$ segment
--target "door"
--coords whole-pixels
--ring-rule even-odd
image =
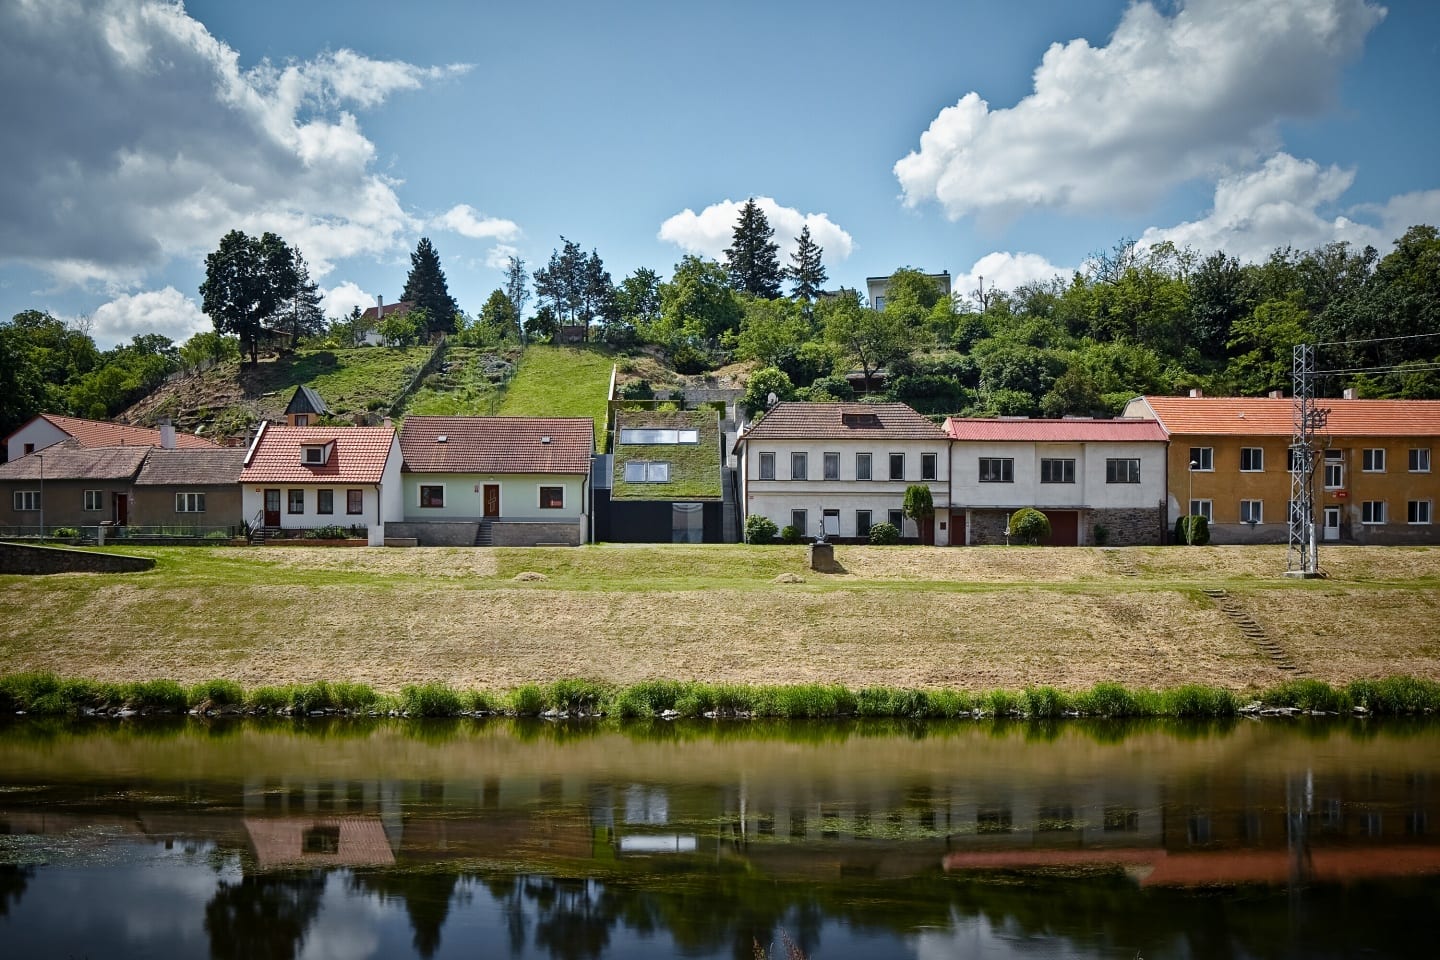
[[[128,524],[128,495],[118,493],[113,495],[113,519],[116,524],[120,526],[124,526]]]
[[[1051,526],[1051,534],[1049,538],[1040,540],[1040,545],[1051,546],[1076,546],[1079,542],[1079,515],[1077,511],[1041,511],[1049,519]]]
[[[923,518],[920,522],[920,528],[919,533],[922,545],[934,545],[935,541],[935,521],[933,516]]]
[[[279,527],[281,522],[281,491],[277,489],[265,489],[264,494],[264,526],[269,527]]]
[[[949,543],[953,546],[966,546],[966,513],[953,511],[950,514],[950,536]]]
[[[498,484],[485,484],[483,488],[483,517],[488,518],[500,516],[500,488]]]
[[[1336,541],[1340,539],[1341,508],[1337,506],[1325,506],[1324,511],[1323,540],[1328,541]]]

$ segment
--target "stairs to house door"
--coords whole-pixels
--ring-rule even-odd
[[[269,537],[279,535],[280,528],[260,526],[255,526],[251,528],[249,540],[250,545],[257,546],[263,546]]]
[[[474,543],[478,547],[487,547],[492,545],[491,523],[483,519],[478,525]]]

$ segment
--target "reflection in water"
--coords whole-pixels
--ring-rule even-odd
[[[589,728],[500,723],[425,727],[392,724],[91,727],[34,723],[0,730],[0,940],[17,955],[269,957],[506,955],[575,958],[684,955],[745,958],[787,936],[810,957],[1029,955],[1037,942],[1078,957],[1428,956],[1438,933],[1440,725],[1241,725],[1222,728],[992,725]]]

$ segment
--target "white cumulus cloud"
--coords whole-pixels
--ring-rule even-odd
[[[687,252],[716,259],[723,259],[725,249],[731,245],[741,209],[747,201],[725,200],[706,207],[697,214],[689,208],[666,219],[659,228],[658,239],[675,244]],[[779,246],[780,264],[786,265],[802,229],[808,225],[812,241],[823,249],[823,261],[828,264],[847,259],[856,247],[851,235],[823,213],[805,214],[794,208],[781,206],[771,197],[755,197],[756,203],[774,230],[774,240]]]
[[[130,341],[136,335],[161,334],[180,344],[196,333],[214,329],[212,321],[204,314],[196,301],[186,296],[170,285],[161,290],[123,295],[97,308],[92,315],[92,336],[102,349]]]
[[[512,245],[501,243],[494,246],[488,251],[485,261],[485,266],[491,269],[504,270],[508,268],[510,257],[518,257],[518,248]]]
[[[517,238],[521,233],[519,226],[512,220],[483,216],[468,204],[458,204],[433,221],[434,225],[471,239],[494,239],[498,241],[508,241]]]
[[[272,229],[303,250],[316,277],[328,272],[336,258],[400,250],[421,222],[405,210],[395,192],[396,182],[375,171],[375,152],[352,110],[374,107],[396,92],[462,73],[465,66],[432,67],[373,60],[345,49],[308,60],[241,69],[238,52],[214,37],[179,4],[163,0],[23,1],[0,4],[0,88],[26,94],[0,98],[0,125],[25,132],[8,145],[6,176],[0,179],[0,260],[34,265],[66,283],[132,284],[166,261],[213,250],[223,234],[234,227],[254,233]]]
[[[324,316],[331,319],[347,317],[357,305],[362,311],[376,304],[375,296],[368,292],[352,281],[346,281],[322,292],[321,305]]]
[[[952,287],[955,294],[973,302],[977,300],[982,278],[985,291],[999,290],[1010,291],[1029,282],[1046,281],[1058,276],[1067,276],[1072,270],[1053,264],[1043,256],[1031,253],[992,252],[978,259],[968,272],[955,276]]]
[[[1341,69],[1358,54],[1369,31],[1385,16],[1384,8],[1359,0],[1187,0],[1167,15],[1146,1],[1128,7],[1108,44],[1096,47],[1081,39],[1051,45],[1033,75],[1033,92],[1012,107],[994,109],[975,91],[942,110],[920,138],[919,148],[893,165],[908,206],[937,201],[953,220],[970,214],[1006,218],[1033,207],[1078,212],[1122,208],[1139,210],[1178,183],[1252,165],[1277,147],[1276,123],[1283,119],[1316,115],[1333,102]]]

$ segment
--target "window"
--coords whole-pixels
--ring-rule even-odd
[[[1263,471],[1263,449],[1254,447],[1241,447],[1240,470],[1244,472],[1256,472]]]
[[[868,537],[872,523],[872,512],[869,510],[856,510],[856,535],[859,537]]]
[[[1263,500],[1240,500],[1240,519],[1242,523],[1253,524],[1259,524],[1263,522]]]
[[[1326,450],[1324,454],[1325,458],[1325,466],[1324,485],[1326,489],[1338,489],[1344,487],[1344,452],[1340,450]]]
[[[933,453],[922,453],[921,458],[921,480],[932,481],[937,480],[937,454]]]
[[[362,514],[364,511],[364,491],[359,489],[351,489],[346,491],[347,514],[352,515]]]
[[[1430,462],[1430,448],[1409,449],[1409,472],[1429,473],[1431,469]]]
[[[890,510],[888,513],[888,522],[892,525],[903,535],[904,531],[904,517],[903,510]]]
[[[669,483],[670,467],[669,461],[630,461],[625,464],[625,481],[633,483]]]
[[[870,480],[872,477],[871,462],[871,453],[856,453],[856,480]]]
[[[694,444],[699,442],[697,429],[624,428],[620,432],[620,443],[625,444]]]
[[[83,493],[83,509],[86,511],[102,511],[104,507],[103,503],[104,499],[103,491],[99,490],[85,490]]]
[[[306,465],[320,465],[324,463],[325,459],[323,446],[302,446],[302,463]]]
[[[792,510],[791,515],[791,524],[801,536],[805,535],[808,522],[807,510]]]
[[[840,535],[840,513],[839,509],[824,509],[822,515],[822,527],[824,534],[828,537]]]
[[[564,486],[540,486],[539,491],[539,505],[541,509],[564,509]]]
[[[296,414],[294,418],[294,425],[298,427],[305,427],[309,425],[309,414]]]
[[[1432,501],[1428,500],[1419,501],[1409,501],[1407,505],[1407,522],[1411,524],[1431,524]]]
[[[1041,458],[1041,483],[1075,483],[1075,467],[1076,461],[1072,459],[1051,459]]]
[[[775,454],[772,452],[762,452],[759,456],[759,479],[764,480],[775,480]]]
[[[1385,450],[1381,448],[1365,448],[1362,454],[1362,472],[1385,472]]]
[[[317,490],[317,514],[326,515],[333,514],[333,495],[334,491],[329,489]]]
[[[304,514],[304,489],[291,489],[287,491],[288,505],[288,513],[293,514]]]
[[[791,480],[806,480],[808,471],[807,454],[803,453],[791,453]]]
[[[21,455],[27,456],[35,452],[35,443],[25,443],[23,449],[23,454]]]
[[[206,511],[205,494],[197,492],[181,492],[176,494],[176,513],[200,513]]]
[[[905,455],[902,453],[891,453],[889,456],[889,480],[905,480]]]
[[[840,479],[839,475],[840,469],[839,470],[840,454],[837,452],[826,452],[823,456],[823,471],[824,479],[828,481]]]
[[[15,491],[13,497],[15,511],[39,511],[41,503],[40,492],[36,491]]]
[[[1386,524],[1386,501],[1363,501],[1362,506],[1362,524]]]
[[[1203,516],[1209,522],[1213,522],[1213,501],[1209,499],[1195,499],[1189,501],[1189,515],[1194,516]]]
[[[1189,461],[1193,470],[1209,472],[1213,470],[1213,447],[1191,447]]]
[[[1013,458],[979,458],[979,482],[1013,483]]]
[[[423,508],[443,508],[445,504],[445,489],[443,485],[420,485],[419,490],[419,506]]]
[[[1140,483],[1140,460],[1136,458],[1111,458],[1106,460],[1106,483]]]

